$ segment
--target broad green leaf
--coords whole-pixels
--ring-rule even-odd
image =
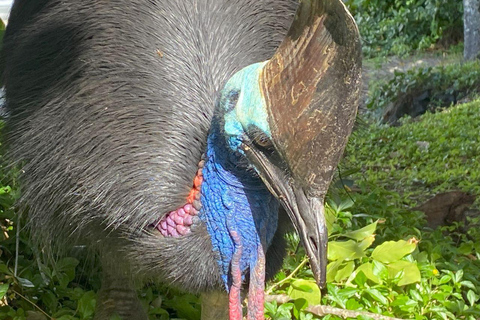
[[[338,204],[332,201],[328,203],[332,210],[333,210],[337,213],[344,211],[347,209],[351,208],[354,204],[354,203],[351,199],[347,199]]]
[[[361,258],[365,256],[365,254],[358,243],[352,240],[346,241],[333,241],[329,243],[328,248],[328,258],[330,261],[341,260],[339,261],[348,260],[352,260]]]
[[[455,283],[459,283],[462,279],[464,274],[464,271],[461,269],[457,271],[454,275],[454,281]]]
[[[306,280],[300,279],[294,281],[288,289],[287,293],[293,300],[300,299],[305,299],[309,305],[315,305],[320,303],[321,295],[320,290],[314,280]]]
[[[334,302],[340,306],[341,308],[345,308],[346,298],[338,294],[340,290],[339,287],[330,283],[327,283],[327,288],[328,292],[327,299]]]
[[[366,277],[370,280],[378,284],[382,282],[379,277],[376,276],[373,272],[373,264],[368,262],[361,265],[356,269],[356,272],[363,272]]]
[[[383,263],[389,263],[398,261],[405,256],[413,252],[417,246],[415,241],[408,241],[401,240],[397,241],[388,241],[376,247],[372,253],[372,258],[379,261]]]
[[[365,274],[361,271],[357,273],[356,274],[355,279],[354,279],[356,284],[361,287],[363,287],[365,284],[367,280],[367,278]]]
[[[465,281],[461,281],[460,284],[465,287],[475,290],[477,290],[476,286],[470,281],[466,280]]]
[[[9,287],[9,284],[0,284],[0,300],[3,299],[3,298],[7,292]]]
[[[327,265],[327,282],[329,282],[330,283],[335,281],[335,277],[337,273],[340,266],[342,265],[343,261],[339,260],[331,262]]]
[[[328,232],[328,235],[330,235],[332,231],[334,223],[336,222],[336,216],[335,212],[329,205],[325,205],[325,211],[324,209],[325,215],[325,219]]]
[[[375,240],[375,235],[372,234],[364,239],[360,242],[359,241],[358,247],[359,245],[360,250],[364,251],[372,245]]]
[[[477,301],[478,298],[476,294],[471,290],[469,290],[467,294],[467,297],[468,301],[472,307],[474,306],[476,301]]]
[[[438,284],[439,285],[447,283],[452,279],[450,275],[445,275],[441,277]]]
[[[348,300],[346,304],[346,309],[351,310],[360,310],[364,308],[363,305],[358,302],[357,299],[353,298],[352,298]]]
[[[378,290],[373,288],[370,288],[365,290],[369,295],[377,301],[383,304],[384,305],[388,305],[388,301],[386,297]]]
[[[76,259],[71,257],[65,257],[57,262],[55,265],[56,269],[56,271],[61,272],[71,272],[72,268],[74,270],[79,263],[80,262]]]
[[[386,280],[389,279],[389,275],[388,270],[384,264],[378,261],[374,260],[372,263],[372,271],[375,276],[382,280]]]
[[[2,273],[12,275],[11,269],[10,271],[6,264],[2,263],[0,263],[0,273]]]
[[[411,297],[415,300],[419,302],[423,302],[423,299],[421,295],[418,291],[419,290],[413,289],[408,293],[410,293],[410,297]]]
[[[390,278],[393,279],[399,272],[403,271],[403,275],[397,285],[402,286],[417,282],[420,282],[421,278],[420,270],[418,268],[417,264],[412,262],[406,261],[398,261],[387,265],[388,270]]]
[[[58,298],[56,294],[49,290],[48,289],[41,297],[41,301],[42,299],[43,304],[45,304],[48,308],[49,309],[54,312],[57,310],[58,306]]]
[[[300,317],[301,311],[308,307],[308,303],[306,299],[302,298],[301,298],[294,300],[294,305],[293,312],[296,319],[299,319]]]
[[[378,219],[377,221],[362,228],[357,230],[346,233],[344,236],[355,240],[360,241],[368,237],[374,236],[373,235],[377,227]]]
[[[352,298],[355,294],[359,292],[359,289],[350,287],[345,287],[347,288],[343,288],[339,290],[338,291],[338,296],[342,298],[343,299],[347,299]]]
[[[467,255],[472,253],[474,249],[474,247],[472,242],[467,242],[469,243],[463,243],[459,246],[458,251],[458,252],[462,254]]]
[[[340,282],[346,279],[351,275],[355,268],[355,264],[353,261],[349,261],[342,269],[339,269],[335,276],[335,280],[336,282]]]
[[[199,301],[196,296],[189,294],[185,294],[187,295],[176,296],[171,299],[165,300],[164,305],[168,307],[172,308],[176,310],[179,318],[183,318],[189,320],[200,320],[200,310]]]
[[[93,316],[95,310],[96,302],[96,296],[95,292],[91,291],[85,292],[78,301],[77,310],[82,317],[83,318],[88,318],[92,316]]]

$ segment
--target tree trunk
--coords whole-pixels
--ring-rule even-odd
[[[466,60],[471,60],[480,58],[480,0],[463,0],[464,6],[464,19],[465,37],[464,41],[465,45],[464,56]]]

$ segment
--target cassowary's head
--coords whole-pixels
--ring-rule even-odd
[[[319,285],[323,287],[326,279],[327,233],[323,207],[324,198],[354,122],[359,94],[361,54],[359,35],[354,21],[341,0],[303,0],[300,5],[289,33],[271,60],[250,65],[236,73],[225,85],[220,95],[208,137],[204,159],[200,162],[195,181],[186,206],[167,215],[155,226],[164,236],[181,238],[200,225],[206,229],[212,250],[199,250],[197,262],[204,265],[214,260],[218,263],[221,279],[229,295],[231,320],[241,319],[241,291],[243,280],[249,280],[249,319],[262,319],[265,273],[269,247],[274,247],[278,221],[279,203],[284,207],[300,236],[310,258],[310,264]],[[168,274],[172,278],[180,273],[174,270]]]
[[[326,273],[327,233],[323,209],[324,198],[354,122],[358,99],[361,57],[359,35],[354,21],[340,0],[302,1],[287,37],[271,60],[246,67],[231,78],[222,91],[220,106],[223,110],[223,128],[229,148],[244,155],[272,194],[279,200],[289,215],[302,240],[310,259],[311,265],[317,281],[322,287],[325,283]]]

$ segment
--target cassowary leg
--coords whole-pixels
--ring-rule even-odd
[[[95,313],[94,320],[108,320],[116,317],[123,320],[148,320],[148,317],[137,295],[135,288],[128,274],[125,270],[119,270],[118,266],[121,265],[117,260],[102,259],[103,276],[101,288],[97,295],[97,303]]]
[[[248,298],[248,320],[264,320],[264,304],[265,272],[265,255],[262,246],[260,245],[257,252],[257,260],[255,265],[251,266],[250,273],[250,280]]]
[[[235,248],[231,263],[231,272],[232,284],[230,288],[229,297],[229,312],[230,320],[242,320],[242,303],[241,298],[242,278],[242,274],[240,266],[240,262],[242,255],[243,247],[241,241],[241,239],[236,230],[230,230],[230,234],[234,242]]]
[[[229,320],[228,299],[228,295],[224,292],[210,292],[208,293],[203,293],[201,296],[202,309],[201,312],[201,320]]]

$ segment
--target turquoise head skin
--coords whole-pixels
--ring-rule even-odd
[[[271,131],[267,120],[268,116],[266,103],[262,95],[259,81],[262,70],[267,62],[253,64],[248,66],[236,73],[226,84],[221,92],[220,107],[224,107],[224,132],[228,139],[229,145],[233,151],[239,151],[238,146],[242,142],[238,139],[245,134],[250,126],[255,126],[260,130],[269,138],[271,138]],[[233,92],[236,97],[236,104],[233,105],[232,96]]]

